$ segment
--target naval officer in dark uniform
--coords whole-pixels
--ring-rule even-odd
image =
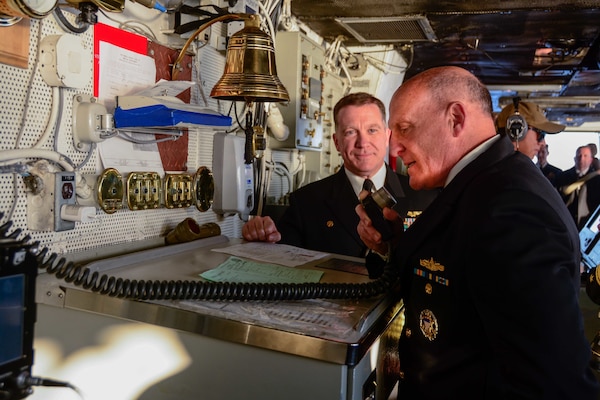
[[[398,176],[384,161],[388,153],[390,132],[387,127],[385,107],[381,101],[368,93],[359,92],[347,95],[338,101],[334,109],[335,132],[334,143],[344,162],[342,167],[337,173],[296,190],[290,196],[290,205],[276,224],[269,216],[251,218],[244,226],[242,232],[245,239],[251,241],[279,242],[313,250],[359,257],[368,256],[369,262],[380,267],[379,256],[371,254],[360,238],[356,230],[359,219],[354,210],[358,202],[358,194],[362,189],[366,179],[373,183],[373,191],[383,186],[398,200],[395,209],[403,216],[410,212],[409,207],[418,208],[420,212],[429,202],[429,197],[417,204],[406,197]]]
[[[590,346],[584,335],[582,314],[578,305],[580,249],[577,229],[558,193],[527,156],[515,151],[508,136],[496,134],[489,91],[470,73],[458,67],[440,67],[427,70],[403,83],[393,96],[390,106],[391,154],[399,156],[408,168],[411,187],[418,189],[443,187],[440,194],[398,240],[388,267],[398,270],[400,293],[404,302],[406,320],[399,343],[400,379],[398,398],[410,400],[445,399],[598,399],[598,383],[590,367]],[[375,246],[377,237],[364,210],[359,206],[356,211],[362,217],[358,230],[365,243]]]

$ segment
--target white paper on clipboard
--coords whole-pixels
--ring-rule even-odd
[[[104,104],[109,112],[113,114],[116,103],[116,96],[133,94],[149,87],[154,86],[156,79],[156,69],[155,60],[151,57],[128,50],[106,42],[100,42],[99,81],[98,99],[100,103]]]
[[[156,67],[154,59],[146,55],[137,53],[106,42],[100,42],[99,78],[98,101],[105,105],[109,113],[113,113],[116,103],[116,96],[133,94],[150,87],[154,86],[156,78]],[[135,171],[146,172],[156,172],[163,176],[164,172],[157,144],[153,143],[138,144],[115,137],[99,143],[98,148],[100,157],[104,168],[116,168],[120,173],[125,174]],[[148,135],[139,135],[141,140],[149,140]]]

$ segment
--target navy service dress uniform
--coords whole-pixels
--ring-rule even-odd
[[[508,137],[502,136],[457,175],[404,234],[391,262],[400,268],[400,292],[405,304],[405,323],[399,343],[400,373],[399,398],[424,400],[431,399],[598,399],[598,384],[589,366],[590,346],[583,333],[583,322],[578,303],[580,281],[578,232],[558,193],[527,157],[515,151]]]
[[[312,183],[296,190],[290,195],[290,205],[279,220],[277,226],[282,238],[279,243],[292,245],[312,250],[358,257],[366,256],[367,249],[357,232],[357,226],[360,220],[355,210],[359,202],[343,167],[337,173]],[[398,201],[394,209],[402,215],[406,214],[407,200],[397,175],[387,164],[386,177],[384,186]]]

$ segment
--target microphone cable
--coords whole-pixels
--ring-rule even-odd
[[[348,299],[371,298],[397,289],[399,273],[398,268],[390,264],[385,265],[382,276],[374,280],[362,283],[259,283],[215,282],[199,281],[133,280],[101,274],[97,271],[91,272],[89,268],[77,265],[54,253],[50,253],[46,246],[39,251],[39,241],[29,245],[30,235],[28,235],[19,241],[37,258],[38,267],[57,278],[100,294],[121,298],[144,300],[217,300],[242,301],[265,300],[269,301],[282,300],[326,299]],[[0,236],[17,239],[22,230],[17,229],[9,234],[12,220],[0,226]]]

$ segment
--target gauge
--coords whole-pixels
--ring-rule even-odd
[[[43,18],[52,12],[58,4],[58,0],[0,0],[0,14],[19,17]]]
[[[213,202],[214,196],[214,181],[212,173],[207,167],[201,166],[197,171],[195,177],[195,192],[196,206],[199,211],[204,212],[209,210]]]
[[[40,16],[42,17],[47,15],[52,12],[57,5],[58,0],[21,0],[23,5],[28,8],[31,12],[32,16]]]

